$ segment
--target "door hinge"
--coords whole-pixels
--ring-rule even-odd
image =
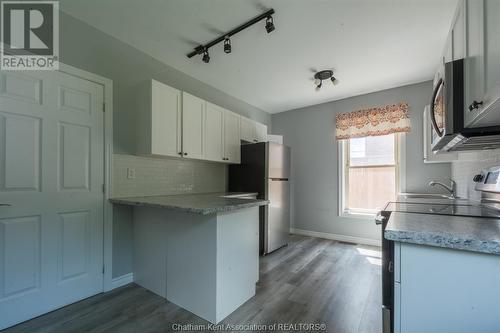
[[[105,194],[105,184],[102,184],[102,193]]]
[[[104,113],[106,111],[105,104],[104,102],[102,105],[102,109]]]
[[[105,265],[103,265],[102,268],[102,274],[105,274]]]

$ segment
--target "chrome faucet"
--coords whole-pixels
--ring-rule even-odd
[[[430,186],[433,186],[438,185],[442,187],[447,190],[450,194],[450,198],[457,198],[457,187],[456,182],[452,179],[450,177],[450,186],[447,185],[443,183],[435,181],[431,181],[427,184]]]

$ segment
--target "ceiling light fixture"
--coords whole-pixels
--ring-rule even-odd
[[[265,26],[267,33],[270,33],[275,30],[275,28],[272,16],[268,16],[266,19],[266,24]]]
[[[204,50],[202,61],[205,63],[209,63],[210,59],[209,53],[207,48],[206,50],[205,48],[205,52]]]
[[[333,85],[337,85],[338,84],[338,80],[333,76],[333,71],[331,70],[323,70],[316,73],[315,72],[314,79],[314,83],[316,86],[316,90],[319,90],[322,86],[322,81],[330,79],[331,80]]]
[[[274,22],[272,16],[275,12],[274,9],[270,9],[262,14],[252,19],[228,32],[217,38],[203,45],[200,45],[194,48],[195,49],[188,54],[187,55],[188,58],[192,58],[196,55],[203,55],[202,59],[204,63],[209,63],[210,57],[208,53],[208,49],[221,42],[224,42],[224,53],[231,53],[232,50],[230,37],[249,27],[262,20],[266,19],[266,23],[265,27],[268,34],[269,33],[275,30]]]
[[[224,52],[227,54],[231,53],[231,41],[229,37],[230,36],[226,36],[224,42]]]

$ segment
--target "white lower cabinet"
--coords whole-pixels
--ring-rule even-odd
[[[406,333],[440,333],[444,332],[463,333],[477,332],[486,333],[496,333],[500,331],[500,256],[467,251],[403,243],[399,243],[401,247],[399,258],[395,257],[395,269],[400,270],[400,282],[396,281],[394,285],[395,309],[395,332]]]

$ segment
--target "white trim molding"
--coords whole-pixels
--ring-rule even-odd
[[[134,282],[134,278],[133,273],[129,273],[112,279],[111,284],[111,289],[113,289],[118,288],[131,283]]]
[[[301,229],[291,228],[289,233],[293,234],[306,236],[326,239],[339,241],[357,244],[376,246],[381,247],[381,241],[377,239],[373,239],[344,235],[329,233],[306,230]]]
[[[59,71],[65,73],[102,85],[104,90],[104,103],[103,107],[104,115],[104,196],[103,200],[104,202],[103,245],[103,263],[104,267],[103,292],[113,289],[112,284],[112,241],[113,219],[113,207],[109,200],[111,197],[112,172],[113,144],[113,80],[101,76],[60,62],[59,67]]]

